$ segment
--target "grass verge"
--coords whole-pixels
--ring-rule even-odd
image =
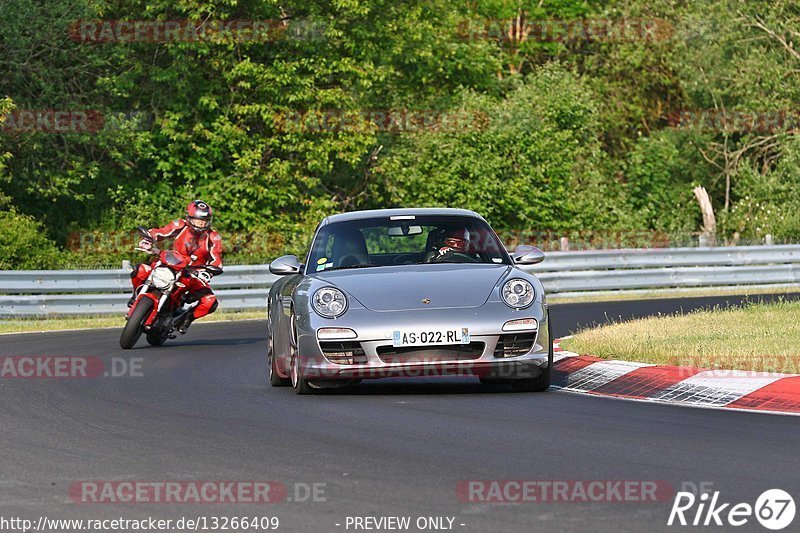
[[[50,331],[89,329],[95,329],[107,327],[123,327],[125,322],[124,316],[120,315],[106,315],[83,316],[71,317],[67,316],[50,318],[0,319],[0,334],[7,333],[41,332]],[[219,311],[208,317],[198,320],[195,324],[241,320],[264,319],[266,315],[266,311]]]
[[[582,330],[560,344],[564,349],[581,354],[588,354],[603,358],[668,365],[720,369],[737,369],[762,372],[800,373],[800,303],[783,301],[771,304],[751,304],[740,308],[704,310],[681,315],[658,316],[618,323],[611,323],[595,328]]]
[[[588,294],[570,293],[566,295],[557,293],[546,297],[548,302],[553,304],[570,303],[600,302],[605,301],[625,301],[663,299],[726,296],[754,296],[768,294],[791,296],[800,293],[800,286],[794,285],[778,285],[742,286],[698,288],[677,288],[653,290],[626,290],[593,292]]]

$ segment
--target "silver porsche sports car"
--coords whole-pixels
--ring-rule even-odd
[[[475,212],[457,209],[389,209],[345,213],[325,218],[319,225],[304,263],[289,254],[272,261],[269,271],[282,277],[272,285],[268,298],[269,334],[268,367],[272,386],[291,385],[299,395],[368,378],[476,375],[485,383],[510,383],[516,391],[545,391],[550,385],[553,356],[548,309],[542,285],[537,278],[516,266],[541,262],[545,255],[533,246],[520,246],[510,255],[486,221]]]

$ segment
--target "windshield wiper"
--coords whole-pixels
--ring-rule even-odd
[[[495,264],[493,263],[488,263],[480,261],[470,261],[448,260],[441,260],[439,261],[429,261],[431,262],[424,261],[416,264]]]
[[[378,266],[378,265],[370,263],[362,263],[362,264],[334,267],[328,268],[320,272],[326,272],[334,270],[349,269],[362,268]]]

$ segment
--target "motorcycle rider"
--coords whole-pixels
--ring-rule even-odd
[[[222,268],[222,244],[219,234],[211,229],[213,214],[211,206],[202,200],[194,200],[186,207],[186,217],[181,220],[176,220],[163,227],[150,229],[149,232],[157,242],[168,239],[174,239],[172,249],[190,258],[190,265],[194,267],[213,266]],[[210,284],[213,275],[206,270],[201,269],[184,281],[187,285],[187,295],[190,301],[198,301],[194,309],[187,312],[177,326],[179,332],[184,335],[194,320],[212,313],[217,309],[218,304]],[[137,264],[131,274],[134,294],[128,304],[129,308],[134,303],[137,290],[146,280],[152,270],[153,264]],[[154,245],[153,241],[147,238],[142,238],[138,247],[146,251],[151,251]]]

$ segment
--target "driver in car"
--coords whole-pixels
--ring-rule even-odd
[[[427,252],[426,262],[430,263],[439,262],[455,261],[466,256],[470,259],[474,258],[470,244],[469,231],[465,228],[443,230],[439,243],[434,250]]]

